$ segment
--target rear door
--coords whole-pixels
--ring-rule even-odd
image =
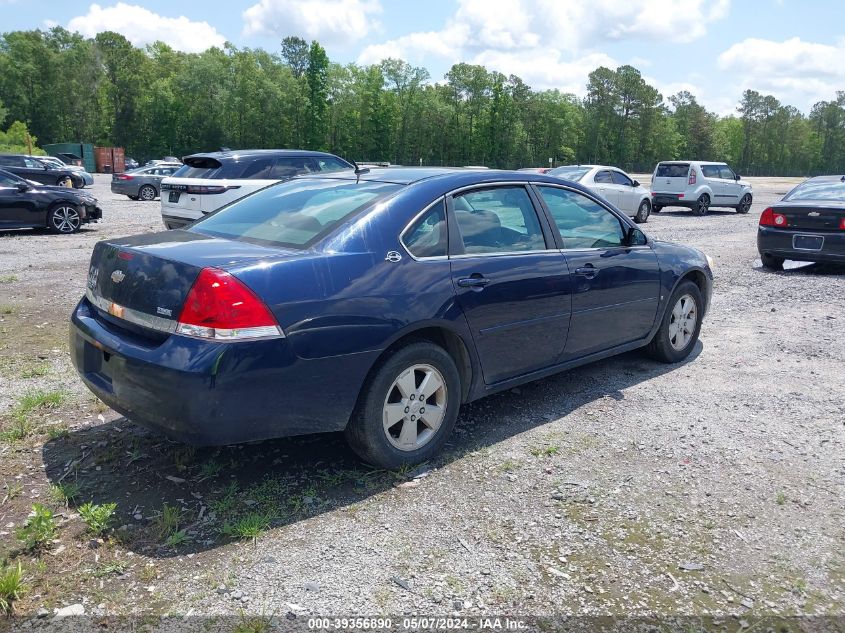
[[[592,187],[594,191],[613,204],[618,206],[619,202],[619,193],[618,189],[614,184],[613,177],[610,170],[599,170],[594,177],[595,186]]]
[[[461,192],[449,198],[450,258],[452,279],[458,301],[467,319],[481,363],[485,384],[491,384],[554,365],[564,348],[569,325],[571,304],[569,271],[564,259],[555,247],[550,229],[538,214],[528,189],[522,184],[482,186]]]
[[[712,193],[711,205],[718,206],[721,204],[728,204],[725,194],[724,182],[721,175],[719,165],[704,164],[700,166],[702,183],[709,187]]]
[[[660,270],[656,255],[648,244],[627,245],[626,225],[611,211],[580,192],[564,188],[537,184],[538,189],[561,240],[572,279],[572,315],[567,343],[561,361],[572,360],[644,338],[650,333],[656,316],[660,292]]]
[[[685,194],[688,184],[690,168],[690,163],[659,163],[655,171],[652,182],[652,192],[659,194],[669,194],[677,198],[679,194],[681,195]]]

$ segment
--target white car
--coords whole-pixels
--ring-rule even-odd
[[[577,182],[599,195],[639,223],[646,223],[651,211],[651,192],[623,171],[612,166],[592,165],[569,165],[559,167],[546,172],[547,175]]]
[[[161,186],[161,206],[162,220],[168,229],[180,228],[236,200],[267,186],[300,174],[354,169],[353,165],[334,155],[315,151],[262,149],[253,150],[223,151],[185,156],[183,166],[170,177],[163,180]]]
[[[753,193],[750,183],[743,181],[725,162],[689,161],[662,161],[656,165],[651,184],[652,206],[654,212],[658,212],[664,207],[679,206],[691,209],[694,215],[700,216],[706,214],[711,207],[723,207],[734,208],[739,213],[747,214],[752,205]]]

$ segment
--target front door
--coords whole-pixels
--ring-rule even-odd
[[[550,228],[541,220],[525,185],[484,186],[457,194],[451,200],[450,258],[452,279],[458,300],[469,324],[481,364],[485,383],[491,384],[554,365],[565,347],[570,317],[570,275],[564,259],[554,245]]]
[[[614,182],[614,188],[617,192],[618,197],[617,208],[629,216],[633,216],[637,213],[638,207],[640,201],[639,194],[634,186],[632,179],[625,174],[616,170],[612,170],[611,174]]]
[[[572,277],[572,316],[568,340],[561,361],[571,360],[645,338],[652,328],[657,312],[660,290],[660,272],[657,257],[648,244],[628,245],[627,226],[611,211],[580,192],[556,186],[537,185],[562,241],[563,249]]]
[[[591,188],[612,204],[618,206],[619,204],[619,193],[614,184],[612,175],[610,170],[599,170],[594,176],[594,180],[595,186]]]
[[[734,205],[738,204],[741,196],[742,188],[737,179],[735,174],[731,168],[725,165],[719,167],[723,190],[723,204]]]
[[[35,223],[37,219],[32,202],[27,198],[27,194],[20,191],[17,186],[22,181],[0,174],[0,227],[8,228]]]

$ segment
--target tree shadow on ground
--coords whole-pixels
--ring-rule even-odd
[[[427,469],[447,465],[465,455],[568,415],[578,408],[605,397],[624,400],[623,390],[668,372],[679,371],[702,352],[701,341],[682,364],[670,365],[653,362],[637,351],[565,372],[463,406],[455,431],[441,455],[434,462],[414,469],[391,471],[377,470],[362,463],[348,448],[341,433],[304,436],[217,448],[198,448],[172,442],[121,417],[73,429],[67,436],[49,440],[43,447],[43,459],[49,482],[66,486],[76,493],[69,506],[73,509],[88,501],[98,504],[115,503],[114,535],[127,549],[155,558],[168,558],[217,548],[235,538],[246,538],[270,527],[277,527],[350,506],[408,480]]]

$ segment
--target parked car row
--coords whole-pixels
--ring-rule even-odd
[[[42,184],[81,188],[88,184],[93,184],[93,177],[78,166],[70,166],[65,164],[60,160],[49,157],[33,156],[18,154],[0,154],[0,168],[27,180],[31,180]]]

